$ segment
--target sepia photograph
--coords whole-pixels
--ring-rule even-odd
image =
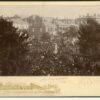
[[[87,5],[73,5],[75,6],[67,5],[62,5],[58,6],[54,5],[47,5],[44,4],[40,5],[6,5],[0,5],[0,76],[77,76],[89,76],[100,75],[100,15],[99,8],[100,10],[100,5],[89,6]]]
[[[61,2],[53,2],[55,1],[50,2],[46,1],[37,2],[30,1],[32,2],[19,2],[0,2],[0,97],[3,96],[100,96],[100,37],[100,2],[86,2],[88,1],[80,2],[69,2],[65,1]]]

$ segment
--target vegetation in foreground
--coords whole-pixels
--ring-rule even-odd
[[[100,25],[96,20],[91,18],[87,18],[85,23],[81,23],[78,30],[76,27],[70,27],[64,34],[60,33],[59,32],[57,36],[52,36],[48,33],[43,33],[40,38],[37,37],[30,40],[30,36],[27,30],[22,30],[20,31],[13,26],[13,23],[1,18],[0,21],[0,75],[3,76],[27,76],[34,75],[32,76],[47,75],[54,76],[59,75],[57,76],[70,75],[100,75],[100,46],[99,48],[100,42]],[[74,38],[78,39],[74,44],[72,41]]]

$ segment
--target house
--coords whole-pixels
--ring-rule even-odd
[[[31,33],[34,37],[39,39],[41,37],[42,33],[44,33],[45,32],[44,27],[43,20],[42,22],[42,17],[38,16],[34,16],[33,20],[32,18],[31,25],[29,22],[30,26],[30,31]]]
[[[45,32],[55,36],[56,34],[57,36],[57,26],[55,24],[47,22],[44,22],[45,30]]]
[[[57,31],[61,33],[63,33],[68,29],[70,25],[69,24],[64,22],[60,20],[59,20],[56,25],[57,25]]]
[[[19,30],[23,30],[23,29],[27,30],[29,26],[27,22],[22,20],[23,19],[15,19],[17,20],[12,20],[13,22],[13,26],[19,29]]]
[[[86,23],[87,19],[86,21],[87,18],[91,18],[95,19],[99,24],[100,22],[100,15],[98,14],[94,14],[92,15],[89,14],[81,16],[80,17],[76,19],[76,22],[77,24]]]
[[[16,15],[14,17],[10,17],[10,21],[14,22],[13,23],[13,26],[19,29],[19,30],[23,30],[23,29],[27,30],[29,27],[29,25],[27,21],[25,21],[20,17]]]

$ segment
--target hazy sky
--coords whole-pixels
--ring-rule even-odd
[[[28,6],[22,5],[23,6],[19,5],[14,5],[16,6],[12,5],[8,5],[4,6],[5,5],[0,5],[0,15],[11,16],[13,16],[15,14],[26,16],[33,14],[33,15],[37,14],[43,16],[51,17],[66,18],[74,18],[80,16],[78,15],[83,15],[87,13],[92,14],[97,13],[95,14],[100,14],[100,6],[94,6],[96,5],[91,6],[93,5],[87,6],[85,5],[81,6],[83,5],[79,6],[81,5],[76,6],[74,5],[75,6],[67,5],[68,6],[64,5],[55,5],[57,6],[53,5],[48,5],[50,6],[44,5],[40,5],[42,6],[38,5],[33,6],[31,5],[26,5]]]

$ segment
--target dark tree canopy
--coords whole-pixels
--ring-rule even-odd
[[[97,48],[100,43],[100,25],[96,20],[91,18],[87,18],[86,21],[86,23],[81,24],[79,28],[79,40],[80,52],[82,53],[86,53],[86,55],[90,54],[88,55],[93,55],[95,53],[96,55],[96,52],[98,48]]]
[[[28,47],[27,49],[28,43],[26,41],[28,37],[27,32],[25,31],[21,31],[21,32],[16,28],[13,26],[13,23],[2,18],[0,18],[0,65],[1,75],[16,75],[20,73],[23,75],[28,73],[26,72],[28,71],[24,71],[28,69],[27,68],[26,65],[27,67],[25,60],[26,62],[26,54],[28,51]]]
[[[88,74],[86,75],[96,75],[100,69],[99,67],[100,65],[99,63],[100,59],[100,47],[99,49],[100,41],[100,25],[95,19],[91,18],[87,18],[85,23],[80,24],[79,30],[78,34],[79,32],[79,44],[78,42],[81,57],[80,58],[78,61],[79,64],[79,62],[81,63],[77,66],[81,66],[81,69],[83,69],[83,74],[85,74],[85,76],[87,72]]]

